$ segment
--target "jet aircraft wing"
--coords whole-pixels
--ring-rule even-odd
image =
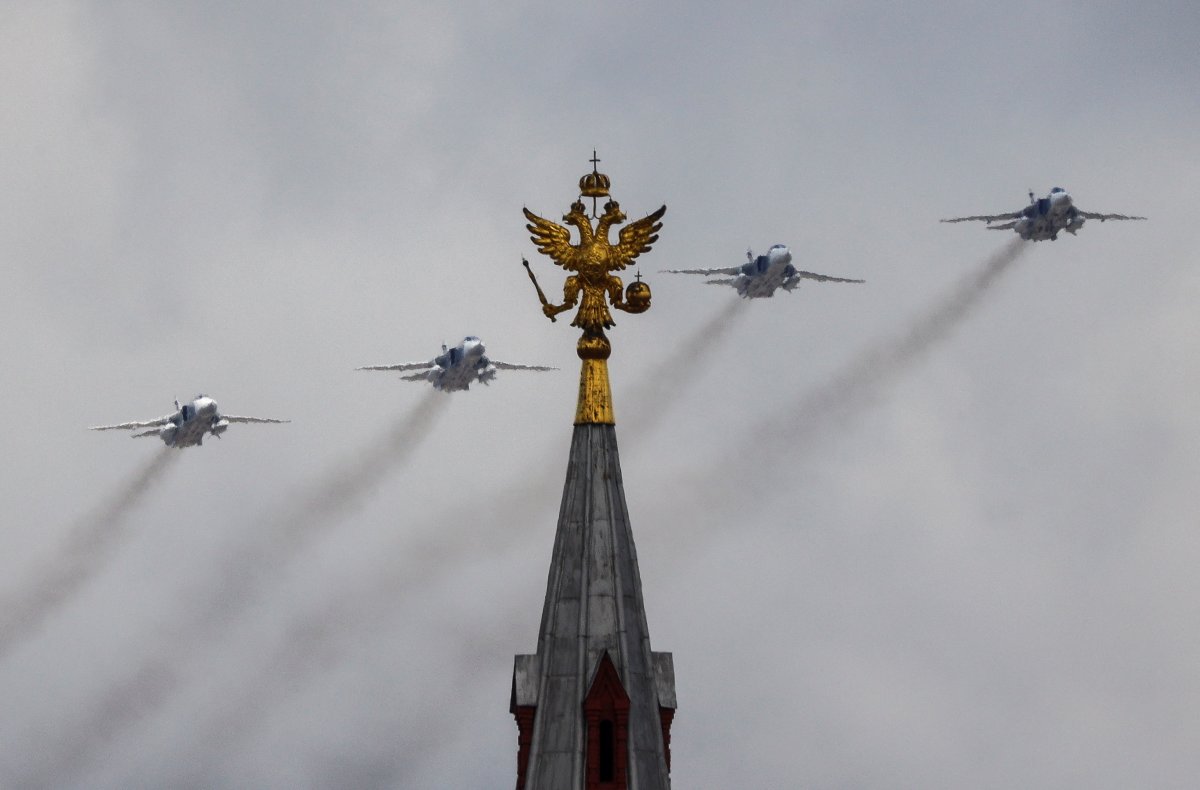
[[[742,266],[736,266],[734,267],[707,269],[664,270],[660,270],[660,273],[681,273],[690,274],[713,275],[721,274],[728,275],[736,275],[742,273]]]
[[[232,416],[222,414],[220,418],[232,423],[271,423],[275,424],[290,423],[290,420],[241,416]]]
[[[137,421],[111,425],[97,426],[93,426],[88,429],[92,430],[132,429],[157,427],[161,427],[169,423],[175,415],[168,415],[157,419],[149,421]]]
[[[860,283],[864,283],[866,280],[858,279],[853,279],[843,278],[819,274],[805,271],[797,270],[795,275],[805,279],[811,279],[816,281],[825,282]]]
[[[422,370],[431,368],[436,366],[436,363],[432,361],[425,362],[403,363],[392,365],[387,365],[365,366],[356,368],[356,370],[398,371],[417,370]]]
[[[997,225],[989,225],[986,229],[995,230],[1006,230],[1013,229],[1016,225],[1018,221],[1014,220],[1009,222]]]
[[[555,367],[523,365],[490,360],[491,364],[498,369],[507,370],[545,371],[553,371],[559,369]]]
[[[1146,217],[1134,216],[1130,216],[1119,214],[1103,214],[1083,211],[1079,211],[1078,214],[1087,219],[1098,220],[1102,222],[1108,220],[1146,220]]]
[[[992,215],[979,215],[939,220],[945,223],[954,223],[966,221],[979,221],[994,222],[1004,220],[1013,220],[1021,218],[1024,212],[1023,210],[1004,214]]]

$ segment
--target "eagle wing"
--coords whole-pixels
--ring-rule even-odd
[[[662,226],[661,219],[666,209],[665,205],[651,214],[624,227],[620,231],[618,244],[614,249],[615,254],[611,262],[619,269],[623,269],[641,254],[647,252],[658,238],[657,234]]]
[[[570,243],[570,229],[534,214],[523,207],[524,214],[529,222],[527,229],[531,234],[531,239],[541,252],[547,255],[557,264],[570,271],[578,271],[578,249]]]

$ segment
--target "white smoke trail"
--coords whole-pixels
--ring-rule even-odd
[[[378,439],[327,471],[321,480],[303,487],[305,494],[294,499],[262,529],[249,533],[258,539],[256,543],[237,547],[208,589],[213,593],[203,601],[191,601],[173,622],[175,636],[165,641],[167,648],[145,659],[124,682],[114,685],[94,709],[78,719],[79,726],[58,734],[59,747],[53,761],[25,768],[26,775],[5,777],[20,785],[51,786],[67,784],[91,763],[117,737],[168,705],[186,686],[192,674],[184,670],[219,641],[219,634],[238,614],[253,604],[269,581],[312,540],[369,495],[388,475],[411,459],[433,429],[450,398],[444,393],[430,390],[413,411],[400,416]],[[28,772],[44,771],[48,776],[31,776]]]
[[[673,344],[667,357],[651,367],[649,375],[617,400],[618,419],[622,435],[640,437],[659,424],[664,416],[707,368],[707,362],[718,343],[736,324],[738,318],[746,313],[745,305],[746,299],[732,298],[724,308],[677,344]]]
[[[278,521],[285,526],[289,539],[323,526],[355,506],[392,472],[407,463],[436,426],[438,418],[445,410],[452,396],[430,389],[411,413],[402,415],[374,443],[351,455],[340,465],[328,473],[322,481],[308,489],[309,493]]]
[[[895,336],[886,338],[867,348],[828,380],[802,394],[791,411],[792,417],[781,419],[774,417],[751,429],[747,452],[760,455],[765,447],[768,452],[795,452],[798,442],[819,430],[826,430],[862,410],[890,384],[917,362],[938,343],[945,340],[979,305],[996,281],[1017,262],[1030,244],[1016,237],[985,262],[982,268],[966,277]]]
[[[178,449],[163,447],[123,485],[112,499],[82,519],[70,532],[64,545],[46,567],[16,593],[13,598],[0,604],[0,656],[7,654],[13,647],[32,635],[53,612],[73,597],[85,583],[97,573],[129,535],[126,531],[127,517],[153,483],[161,476],[178,454]]]
[[[333,525],[367,497],[386,477],[409,461],[436,426],[437,419],[447,406],[449,396],[430,389],[412,412],[402,415],[372,443],[348,456],[329,470],[315,483],[303,486],[304,495],[290,499],[279,515],[268,519],[265,527],[258,532],[259,540],[230,554],[213,587],[215,594],[212,599],[192,607],[197,614],[192,625],[183,628],[207,633],[244,609],[269,576],[269,572],[281,569],[305,547],[310,540]]]

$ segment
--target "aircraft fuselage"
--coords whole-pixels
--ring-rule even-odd
[[[486,357],[484,346],[477,336],[467,338],[457,346],[446,350],[434,360],[435,366],[428,371],[426,377],[436,389],[448,392],[468,390],[471,383],[487,383],[496,377],[496,369]]]
[[[1074,205],[1071,197],[1066,191],[1056,187],[1045,197],[1034,200],[1023,211],[1023,216],[1013,223],[1013,230],[1024,239],[1033,241],[1048,240],[1055,240],[1059,232],[1064,231],[1074,234],[1084,225],[1085,218],[1079,215],[1078,209]]]
[[[795,268],[791,263],[792,255],[785,245],[775,245],[765,254],[759,256],[743,265],[741,273],[730,282],[743,298],[761,298],[772,297],[777,289],[782,288],[790,291],[798,282]]]
[[[229,423],[222,419],[216,403],[212,398],[201,396],[182,406],[171,418],[168,424],[159,429],[158,435],[166,445],[181,449],[190,446],[200,446],[206,434],[220,435],[227,427]]]

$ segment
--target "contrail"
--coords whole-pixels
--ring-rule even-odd
[[[289,503],[279,515],[268,519],[262,538],[255,545],[239,547],[219,572],[218,594],[201,607],[200,621],[208,631],[243,609],[266,576],[266,570],[279,570],[303,549],[309,540],[334,523],[360,502],[392,472],[409,461],[432,430],[449,400],[446,394],[430,390],[412,412],[402,415],[374,442],[347,457],[316,482],[302,487],[306,494]]]
[[[313,532],[344,514],[364,498],[394,470],[406,464],[433,430],[452,396],[435,390],[429,390],[411,413],[401,415],[377,441],[350,456],[340,465],[328,473],[323,481],[305,489],[310,493],[276,521],[290,545],[293,539]],[[271,556],[277,557],[276,545],[266,546]]]
[[[398,629],[398,615],[412,611],[404,605],[423,589],[471,561],[500,554],[521,542],[529,542],[535,527],[553,536],[553,525],[541,512],[554,508],[553,498],[562,484],[555,478],[540,475],[540,479],[490,499],[485,510],[504,514],[503,520],[480,518],[478,502],[444,514],[416,536],[400,536],[386,562],[376,565],[352,590],[342,589],[291,617],[286,628],[234,685],[215,694],[224,703],[189,733],[184,764],[200,767],[220,765],[221,755],[250,737],[272,710],[351,657],[371,635]],[[396,732],[397,763],[386,766],[388,773],[402,771],[402,767],[439,746],[445,730],[437,728],[450,720],[414,699],[414,710],[421,713]],[[513,632],[513,624],[504,617],[487,620],[482,628],[470,631],[471,655],[447,657],[438,673],[468,680],[473,667],[471,657],[488,646],[501,645]],[[184,784],[200,786],[213,782],[209,776],[189,776]],[[119,697],[139,690],[140,683],[123,690]],[[532,632],[536,622],[522,624]]]
[[[127,536],[125,529],[128,515],[155,481],[159,478],[178,454],[178,449],[164,447],[127,482],[110,501],[82,519],[69,533],[66,543],[46,568],[10,600],[0,603],[0,656],[7,654],[14,646],[34,633],[55,610],[73,597],[86,582],[98,572]]]
[[[791,410],[794,419],[775,417],[751,430],[750,447],[759,454],[764,446],[795,449],[796,442],[838,419],[844,419],[867,406],[882,389],[896,379],[940,341],[947,339],[981,302],[995,282],[1015,264],[1030,246],[1023,239],[1015,238],[985,262],[983,267],[965,278],[896,336],[884,339],[867,348],[825,382],[803,393]]]
[[[743,298],[730,299],[728,305],[677,344],[673,344],[671,354],[660,363],[651,367],[650,374],[616,401],[621,432],[629,436],[641,436],[658,424],[669,410],[707,368],[707,360],[719,342],[736,324],[739,317],[745,314]]]
[[[431,433],[450,398],[444,393],[431,390],[412,412],[400,416],[379,438],[328,471],[323,478],[302,488],[307,493],[268,521],[255,544],[239,547],[216,574],[209,599],[190,605],[190,612],[177,616],[178,628],[166,651],[147,657],[124,682],[116,684],[88,715],[79,718],[80,726],[59,736],[61,748],[51,764],[27,767],[31,771],[45,770],[46,776],[7,777],[18,783],[60,785],[73,778],[125,731],[167,706],[189,682],[189,674],[179,669],[193,663],[238,614],[254,602],[274,571],[278,572],[314,538],[361,501],[394,470],[412,458],[422,441]]]

